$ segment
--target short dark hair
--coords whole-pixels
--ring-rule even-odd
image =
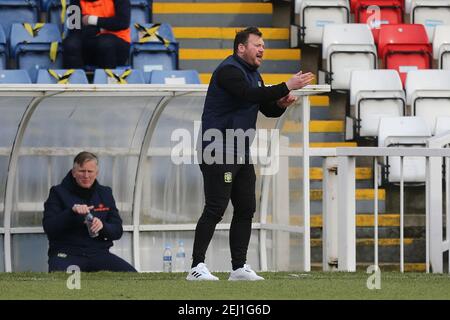
[[[262,37],[262,32],[256,27],[248,27],[245,29],[243,29],[237,32],[234,41],[234,52],[236,53],[238,49],[239,44],[242,44],[247,45],[249,36],[251,34],[253,34],[259,37]]]
[[[97,156],[93,153],[85,151],[83,151],[78,154],[77,154],[75,158],[74,157],[73,165],[77,164],[80,166],[82,166],[85,162],[90,161],[95,161],[98,166],[98,160]]]

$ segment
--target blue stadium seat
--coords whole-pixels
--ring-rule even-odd
[[[38,69],[58,69],[62,67],[62,55],[61,36],[58,27],[54,24],[37,24],[33,26],[28,24],[13,24],[11,31],[11,37],[10,41],[11,45],[11,55],[16,61],[17,68],[24,69],[28,71],[33,82],[37,80],[37,73]]]
[[[62,20],[61,19],[61,13],[63,9],[63,4],[64,6],[64,13],[70,4],[70,0],[40,0],[42,1],[42,5],[41,6],[43,11],[47,13],[47,22],[57,24],[61,31],[63,30],[63,25],[66,19]]]
[[[152,24],[138,25],[136,24],[132,26],[132,35],[131,56],[130,58],[133,69],[139,69],[144,71],[145,79],[147,83],[150,81],[151,72],[154,70],[178,70],[178,61],[179,45],[176,41],[171,27],[169,24],[163,23],[161,24]]]
[[[34,23],[38,22],[38,10],[39,6],[37,0],[0,0],[0,24],[3,28],[5,32],[6,37],[9,38],[12,24],[17,23]]]
[[[131,10],[131,25],[134,25],[136,23],[143,24],[147,24],[152,22],[152,0],[130,0]]]
[[[36,83],[47,84],[89,84],[87,77],[83,69],[47,69],[49,70],[40,69],[38,75]]]
[[[6,68],[7,56],[7,48],[6,37],[4,33],[3,29],[0,25],[0,70]]]
[[[196,70],[168,70],[166,71],[156,70],[151,72],[150,84],[199,84],[201,83],[198,71]]]
[[[15,83],[31,84],[32,82],[27,71],[23,70],[0,70],[0,84],[17,84]]]
[[[47,6],[49,1],[52,1],[50,0],[41,0],[39,1],[40,5],[41,11],[44,11]]]
[[[95,84],[145,84],[144,76],[142,70],[128,69],[96,69],[94,73],[94,77],[93,82]]]

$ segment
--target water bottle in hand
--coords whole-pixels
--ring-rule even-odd
[[[90,237],[93,238],[94,238],[98,236],[98,232],[95,232],[95,233],[91,231],[91,228],[94,217],[92,214],[93,213],[88,212],[85,216],[85,221],[89,234]]]

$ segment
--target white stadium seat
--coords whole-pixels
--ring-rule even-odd
[[[431,130],[423,119],[419,117],[388,117],[381,118],[378,131],[378,147],[414,147],[425,146],[427,141],[431,136]],[[403,181],[406,183],[423,183],[426,178],[425,157],[404,157],[403,166]],[[400,163],[400,157],[385,157],[382,162],[384,170],[379,170],[383,176],[383,180],[389,183],[399,183],[401,178]]]
[[[450,24],[450,0],[413,0],[411,4],[410,23],[415,24],[424,24],[430,42],[432,41],[434,32],[436,26],[441,25],[446,25]]]
[[[450,116],[441,116],[436,118],[436,122],[435,129],[434,128],[435,135],[440,135],[446,132],[450,132]]]
[[[299,18],[302,37],[301,38],[301,42],[308,44],[318,44],[322,43],[322,34],[324,26],[330,24],[341,24],[350,22],[350,6],[348,0],[302,0],[299,5]]]
[[[433,58],[438,61],[438,69],[450,69],[450,25],[439,25],[441,26],[436,26],[432,43],[433,43]]]
[[[404,8],[405,14],[409,15],[411,13],[412,1],[413,0],[405,0],[405,6]]]
[[[322,59],[324,60],[325,70],[331,76],[331,80],[327,81],[331,86],[332,89],[341,89],[348,90],[350,87],[350,75],[353,70],[368,70],[377,68],[377,51],[374,42],[372,32],[367,24],[328,24],[324,28],[322,51]]]
[[[436,118],[440,116],[450,116],[450,70],[435,70],[415,70],[408,73],[406,80],[405,88],[407,97],[407,103],[411,109],[411,115],[423,118],[434,132]]]
[[[351,72],[350,97],[350,105],[354,108],[355,124],[354,124],[356,135],[360,137],[372,137],[377,136],[379,121],[381,117],[399,117],[405,115],[406,101],[401,80],[397,71],[385,69],[379,69],[375,70],[356,70]]]

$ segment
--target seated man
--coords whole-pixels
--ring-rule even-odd
[[[49,271],[66,271],[69,266],[74,265],[78,266],[81,271],[127,271],[136,272],[135,268],[119,257],[109,252],[109,248],[113,245],[113,241],[121,238],[123,232],[121,219],[113,197],[111,188],[99,184],[96,179],[98,172],[98,161],[96,156],[89,152],[81,152],[74,159],[73,167],[59,185],[52,187],[48,198],[44,204],[43,227],[49,241]],[[89,229],[84,217],[90,212],[94,217]]]
[[[71,4],[80,7],[81,15],[81,29],[77,29],[69,26],[68,36],[63,40],[63,60],[64,68],[83,68],[87,65],[92,65],[101,68],[115,68],[126,64],[128,60],[131,40],[130,22],[131,10],[129,0],[71,0]]]

